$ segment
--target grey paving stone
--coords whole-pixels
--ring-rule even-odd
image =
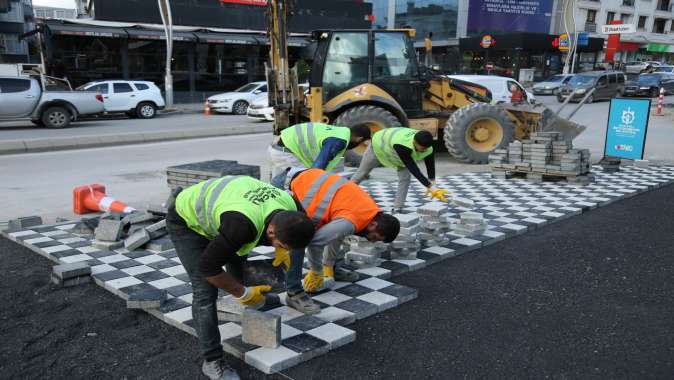
[[[277,348],[281,342],[281,316],[272,314],[251,309],[245,309],[242,315],[241,328],[242,326],[242,338],[243,342],[269,348]]]
[[[282,345],[287,348],[302,355],[302,360],[308,360],[314,357],[327,353],[329,350],[329,343],[323,340],[305,333],[281,341]]]
[[[379,290],[379,292],[387,294],[398,298],[398,302],[401,303],[407,302],[418,297],[418,292],[416,289],[408,287],[401,285],[395,284]]]
[[[124,224],[121,221],[112,219],[101,219],[98,226],[95,230],[95,238],[100,241],[104,241],[115,242],[121,238],[123,231]]]
[[[65,279],[62,279],[54,275],[51,276],[52,283],[58,286],[65,287],[69,287],[89,283],[91,282],[91,277],[87,275],[83,276],[78,276]]]
[[[81,262],[74,263],[64,264],[57,265],[52,268],[52,275],[60,279],[67,279],[80,276],[89,275],[91,274],[91,270],[90,266],[85,263]]]
[[[179,297],[184,295],[187,294],[192,293],[192,289],[191,285],[187,284],[180,284],[182,285],[178,285],[170,287],[165,289],[169,294],[175,297]]]
[[[191,304],[179,298],[170,298],[172,299],[168,299],[164,302],[162,304],[159,309],[164,314],[187,307],[191,306]]]
[[[113,242],[107,241],[93,240],[91,243],[92,246],[99,249],[104,250],[112,250],[120,248],[124,246],[124,242],[122,241],[117,241]]]
[[[378,306],[373,304],[359,299],[354,298],[337,304],[336,303],[335,307],[354,313],[356,315],[356,319],[361,319],[366,318],[375,314],[378,312]]]
[[[166,299],[167,292],[164,290],[156,289],[150,286],[148,288],[135,290],[129,293],[126,303],[127,308],[132,309],[158,309]]]
[[[304,332],[320,326],[326,323],[326,322],[314,316],[308,315],[304,315],[297,318],[295,318],[285,323]]]
[[[146,244],[146,249],[154,251],[159,252],[165,251],[174,248],[173,242],[166,236],[162,236],[164,237],[155,238]]]
[[[145,229],[138,231],[125,239],[124,242],[124,247],[130,251],[134,250],[141,247],[151,240],[149,233]]]
[[[148,283],[154,281],[166,278],[170,276],[158,270],[150,272],[149,272],[136,275],[134,277],[140,280]],[[178,277],[177,275],[176,278]]]
[[[21,217],[13,219],[8,222],[8,230],[13,231],[17,231],[30,228],[31,227],[41,225],[43,224],[42,218],[39,216],[28,216],[26,217]]]
[[[96,279],[104,282],[108,281],[125,277],[129,277],[129,275],[119,270],[114,270],[110,271],[101,273],[93,274],[91,275]]]
[[[136,211],[126,215],[122,220],[126,224],[136,224],[151,221],[155,219],[155,217],[153,214],[146,211]]]

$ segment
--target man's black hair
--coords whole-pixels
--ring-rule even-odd
[[[315,231],[315,227],[312,221],[305,213],[294,211],[280,211],[273,217],[274,231],[277,239],[281,242],[287,245],[292,249],[304,249],[313,238]]]
[[[386,213],[380,212],[375,217],[373,220],[377,223],[376,231],[384,237],[384,242],[389,243],[393,241],[397,237],[400,230],[400,224],[399,220],[392,215]]]
[[[371,133],[370,129],[367,125],[361,124],[350,127],[351,131],[351,134],[356,136],[361,137],[366,140],[372,139],[371,138]]]
[[[416,133],[414,137],[414,141],[418,143],[420,145],[424,147],[431,147],[433,144],[433,138],[432,134],[428,131],[424,130],[421,130]]]

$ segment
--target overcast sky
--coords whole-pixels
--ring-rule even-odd
[[[42,6],[60,7],[65,8],[75,8],[75,5],[74,0],[32,0],[33,5]]]

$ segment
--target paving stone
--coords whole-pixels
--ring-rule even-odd
[[[335,307],[346,310],[355,314],[357,319],[363,319],[375,314],[378,312],[378,307],[374,304],[358,299],[354,298],[335,305]]]
[[[216,302],[216,307],[218,318],[221,321],[241,322],[243,313],[246,307],[239,302],[232,296],[228,295],[228,296],[218,298]]]
[[[162,236],[164,237],[156,238],[147,243],[146,249],[158,252],[166,251],[174,248],[173,242],[166,236]]]
[[[275,349],[266,348],[262,347],[246,352],[244,356],[244,361],[267,374],[278,372],[293,366],[301,362],[301,354],[283,346],[281,346]]]
[[[155,216],[153,214],[146,211],[135,211],[127,215],[121,220],[125,224],[136,224],[155,220]]]
[[[356,332],[350,329],[331,323],[329,323],[308,331],[306,333],[322,340],[328,342],[331,350],[333,350],[344,345],[352,342],[356,340]]]
[[[95,238],[100,241],[114,242],[118,241],[121,237],[123,233],[123,229],[124,225],[122,221],[110,219],[101,219],[98,226],[95,230]]]
[[[89,275],[70,277],[72,278],[62,279],[52,274],[51,279],[52,283],[58,286],[65,287],[69,287],[89,283],[91,282],[91,278]]]
[[[242,339],[244,343],[252,344],[263,347],[270,348],[277,348],[281,342],[281,317],[276,315],[251,309],[245,309],[242,315],[241,328],[242,326]]]
[[[130,251],[134,250],[141,247],[151,240],[150,234],[146,230],[142,230],[138,231],[124,240],[124,247]]]
[[[304,331],[310,330],[319,326],[325,324],[325,321],[314,316],[310,315],[305,315],[295,318],[285,323],[299,330]]]
[[[415,289],[401,285],[395,284],[386,288],[380,289],[379,292],[390,295],[397,298],[399,303],[407,302],[418,297],[418,291]]]
[[[120,248],[124,246],[124,242],[122,241],[107,241],[93,240],[91,243],[93,247],[103,250],[114,250]]]
[[[328,352],[330,348],[329,343],[321,339],[305,333],[283,340],[282,345],[302,355],[301,360],[304,361],[309,360],[314,357],[322,355]]]
[[[81,262],[75,262],[77,263],[63,264],[57,265],[52,268],[52,275],[62,280],[80,276],[91,275],[91,267],[85,263]]]
[[[13,231],[23,230],[34,226],[38,226],[43,224],[42,218],[39,216],[28,216],[26,217],[22,217],[10,220],[9,219],[8,226],[8,230]]]

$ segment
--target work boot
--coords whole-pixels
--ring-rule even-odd
[[[355,282],[359,280],[359,276],[357,272],[349,270],[340,266],[335,266],[334,271],[334,280],[342,282]]]
[[[228,365],[225,362],[224,358],[222,358],[212,361],[204,361],[202,365],[202,371],[205,376],[210,379],[215,380],[240,380],[240,378],[236,371]]]
[[[288,306],[302,313],[307,315],[311,315],[319,313],[321,309],[319,305],[312,300],[305,291],[301,291],[293,295],[288,292],[287,302],[287,306]]]

